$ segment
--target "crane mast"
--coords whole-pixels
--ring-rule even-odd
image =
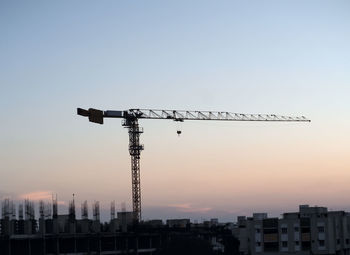
[[[143,128],[139,126],[138,119],[165,119],[177,121],[192,120],[204,120],[227,121],[259,121],[282,122],[310,122],[310,120],[303,116],[294,117],[281,115],[269,114],[246,114],[226,112],[206,111],[165,110],[147,109],[131,109],[123,111],[119,111],[111,110],[103,111],[91,108],[87,110],[81,108],[77,108],[77,114],[89,118],[89,121],[100,124],[104,123],[104,118],[120,118],[123,120],[121,125],[128,129],[129,137],[129,153],[131,157],[132,194],[133,216],[135,221],[137,222],[141,220],[141,195],[140,172],[140,155],[144,147],[140,142],[140,136],[143,132]]]
[[[124,119],[123,124],[124,127],[128,128],[129,138],[129,153],[131,157],[131,165],[132,187],[132,200],[134,219],[139,221],[141,218],[141,197],[140,174],[140,154],[144,147],[140,143],[140,134],[143,133],[143,129],[139,127],[138,120],[137,118],[131,118],[129,119]]]

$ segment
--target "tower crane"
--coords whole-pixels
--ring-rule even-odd
[[[129,153],[131,157],[132,189],[132,194],[133,216],[135,221],[141,221],[141,197],[140,174],[140,155],[144,147],[140,142],[140,136],[143,132],[143,128],[139,126],[138,119],[164,119],[182,122],[186,120],[203,120],[226,121],[254,121],[258,122],[262,121],[279,122],[310,122],[310,120],[303,116],[298,117],[294,117],[271,114],[244,114],[227,112],[205,111],[164,110],[144,109],[131,109],[122,111],[112,110],[108,110],[104,111],[96,109],[90,108],[87,110],[81,108],[77,108],[77,114],[83,116],[88,117],[90,122],[101,124],[103,124],[105,118],[118,118],[122,119],[122,126],[128,129],[129,137]]]

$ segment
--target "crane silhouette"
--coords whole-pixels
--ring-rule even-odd
[[[118,118],[122,119],[122,125],[126,128],[128,128],[129,138],[129,153],[131,157],[132,185],[132,194],[133,216],[135,221],[137,222],[141,220],[141,196],[140,173],[140,155],[144,147],[140,142],[140,136],[143,132],[143,128],[139,126],[138,119],[162,119],[182,122],[186,120],[201,120],[224,121],[235,121],[278,122],[310,122],[310,120],[303,116],[295,117],[271,114],[245,114],[228,112],[206,111],[165,110],[145,109],[131,109],[122,111],[114,110],[110,110],[104,111],[96,109],[90,108],[87,110],[81,108],[77,108],[77,114],[83,116],[88,117],[90,122],[101,124],[104,124],[104,118]],[[182,131],[178,130],[176,134],[180,135]]]

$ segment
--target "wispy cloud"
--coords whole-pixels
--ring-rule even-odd
[[[31,192],[19,195],[19,199],[27,199],[35,201],[44,200],[51,200],[52,198],[53,192],[51,191],[33,191],[35,192]],[[66,202],[64,201],[57,201],[57,204],[60,205],[66,205]]]
[[[52,198],[52,191],[34,191],[36,192],[33,192],[22,194],[19,196],[21,199],[40,200],[47,200]]]
[[[198,213],[204,213],[208,212],[212,210],[212,208],[208,207],[196,207],[194,206],[190,203],[184,203],[180,204],[171,204],[167,205],[167,207],[176,208],[174,209],[181,212]]]

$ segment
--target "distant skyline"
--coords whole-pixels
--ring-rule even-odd
[[[141,142],[146,146],[141,156],[141,177],[143,218],[148,219],[169,213],[169,218],[190,215],[199,218],[235,215],[267,212],[275,215],[285,211],[296,210],[300,203],[350,211],[350,102],[350,30],[349,1],[196,1],[73,1],[13,1],[5,0],[0,2],[0,118],[0,199],[7,197],[18,201],[26,197],[36,200],[48,198],[57,193],[60,201],[67,203],[75,192],[78,206],[85,200],[99,200],[107,211],[110,201],[126,202],[127,209],[131,211],[131,185],[127,130],[123,128],[119,120],[107,120],[103,126],[95,125],[76,115],[76,107],[116,110],[144,108],[226,111],[244,113],[271,113],[287,115],[304,115],[311,119],[312,123],[234,123],[202,122],[140,121],[145,133],[141,135]],[[179,138],[175,132],[179,128],[183,131]]]

